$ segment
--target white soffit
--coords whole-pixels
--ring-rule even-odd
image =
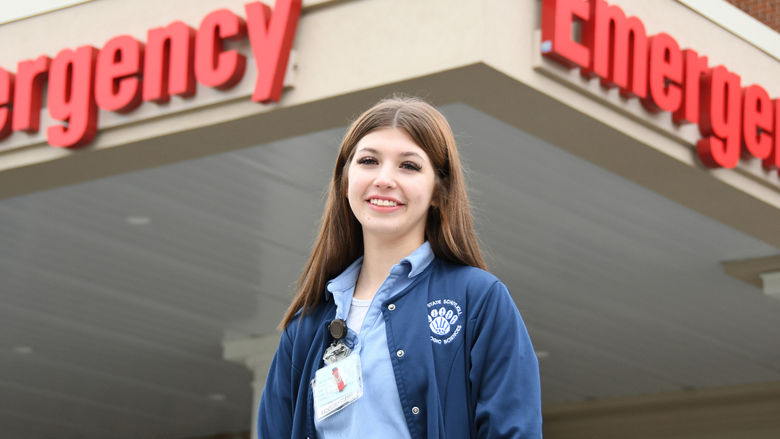
[[[724,0],[676,0],[715,23],[776,59],[780,61],[780,35],[772,29],[743,11]]]
[[[31,17],[64,8],[91,1],[93,0],[25,0],[27,1],[9,2],[4,2],[0,15],[0,24],[6,23]]]

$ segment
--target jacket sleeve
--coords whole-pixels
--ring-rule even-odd
[[[258,407],[257,427],[259,439],[269,439],[288,438],[292,436],[293,401],[292,377],[293,367],[291,360],[292,346],[292,339],[288,330],[291,325],[281,334],[280,342],[271,364],[266,380],[264,389]]]
[[[483,439],[536,439],[542,437],[541,398],[538,362],[525,326],[507,288],[500,281],[496,281],[487,292],[478,311],[469,323],[472,327],[471,364],[469,375],[471,386],[471,398],[476,409],[474,420],[477,437]]]

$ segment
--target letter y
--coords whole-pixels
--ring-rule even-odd
[[[287,66],[297,23],[301,9],[302,0],[276,0],[273,11],[266,5],[258,1],[245,5],[248,33],[257,71],[257,76],[252,100],[258,102],[279,101],[282,92],[284,76]]]

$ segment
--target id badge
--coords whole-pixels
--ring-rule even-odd
[[[314,407],[317,420],[321,420],[341,410],[361,397],[363,393],[362,373],[359,355],[354,354],[328,365],[316,371],[314,380],[312,380],[311,385],[313,392]]]

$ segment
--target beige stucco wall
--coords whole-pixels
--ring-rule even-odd
[[[256,74],[252,63],[240,84],[225,93],[200,86],[195,98],[175,99],[169,105],[146,103],[128,115],[100,111],[100,135],[88,148],[97,150],[266,112],[277,107],[291,107],[462,67],[482,63],[553,99],[563,102],[692,166],[698,164],[687,152],[691,145],[667,145],[657,131],[646,126],[652,119],[660,119],[663,127],[675,132],[675,126],[663,125],[664,117],[650,118],[635,102],[617,104],[631,109],[641,118],[632,118],[537,71],[539,1],[306,1],[295,41],[293,62],[296,66],[287,80],[292,85],[279,104],[264,107],[248,99]],[[2,41],[15,41],[0,52],[0,67],[16,71],[16,63],[45,53],[52,57],[63,48],[74,48],[88,43],[100,48],[110,38],[124,33],[145,41],[147,29],[181,20],[196,28],[205,15],[218,7],[226,7],[244,17],[243,0],[207,1],[95,1],[0,26]],[[743,76],[743,83],[760,83],[772,96],[780,96],[780,62],[675,1],[657,2],[612,1],[628,13],[639,16],[650,34],[665,31],[673,35],[682,47],[691,47],[709,56],[711,65],[722,63]],[[44,128],[53,123],[44,110],[41,131],[34,135],[15,133],[0,143],[0,171],[72,155],[71,152],[45,147]],[[694,126],[684,126],[680,133],[689,142],[697,136]],[[776,172],[766,178],[776,195],[779,185]],[[763,194],[764,201],[780,208],[780,197]],[[249,54],[248,43],[241,44],[242,52]],[[489,84],[467,84],[476,90]],[[465,90],[453,90],[454,99]]]

